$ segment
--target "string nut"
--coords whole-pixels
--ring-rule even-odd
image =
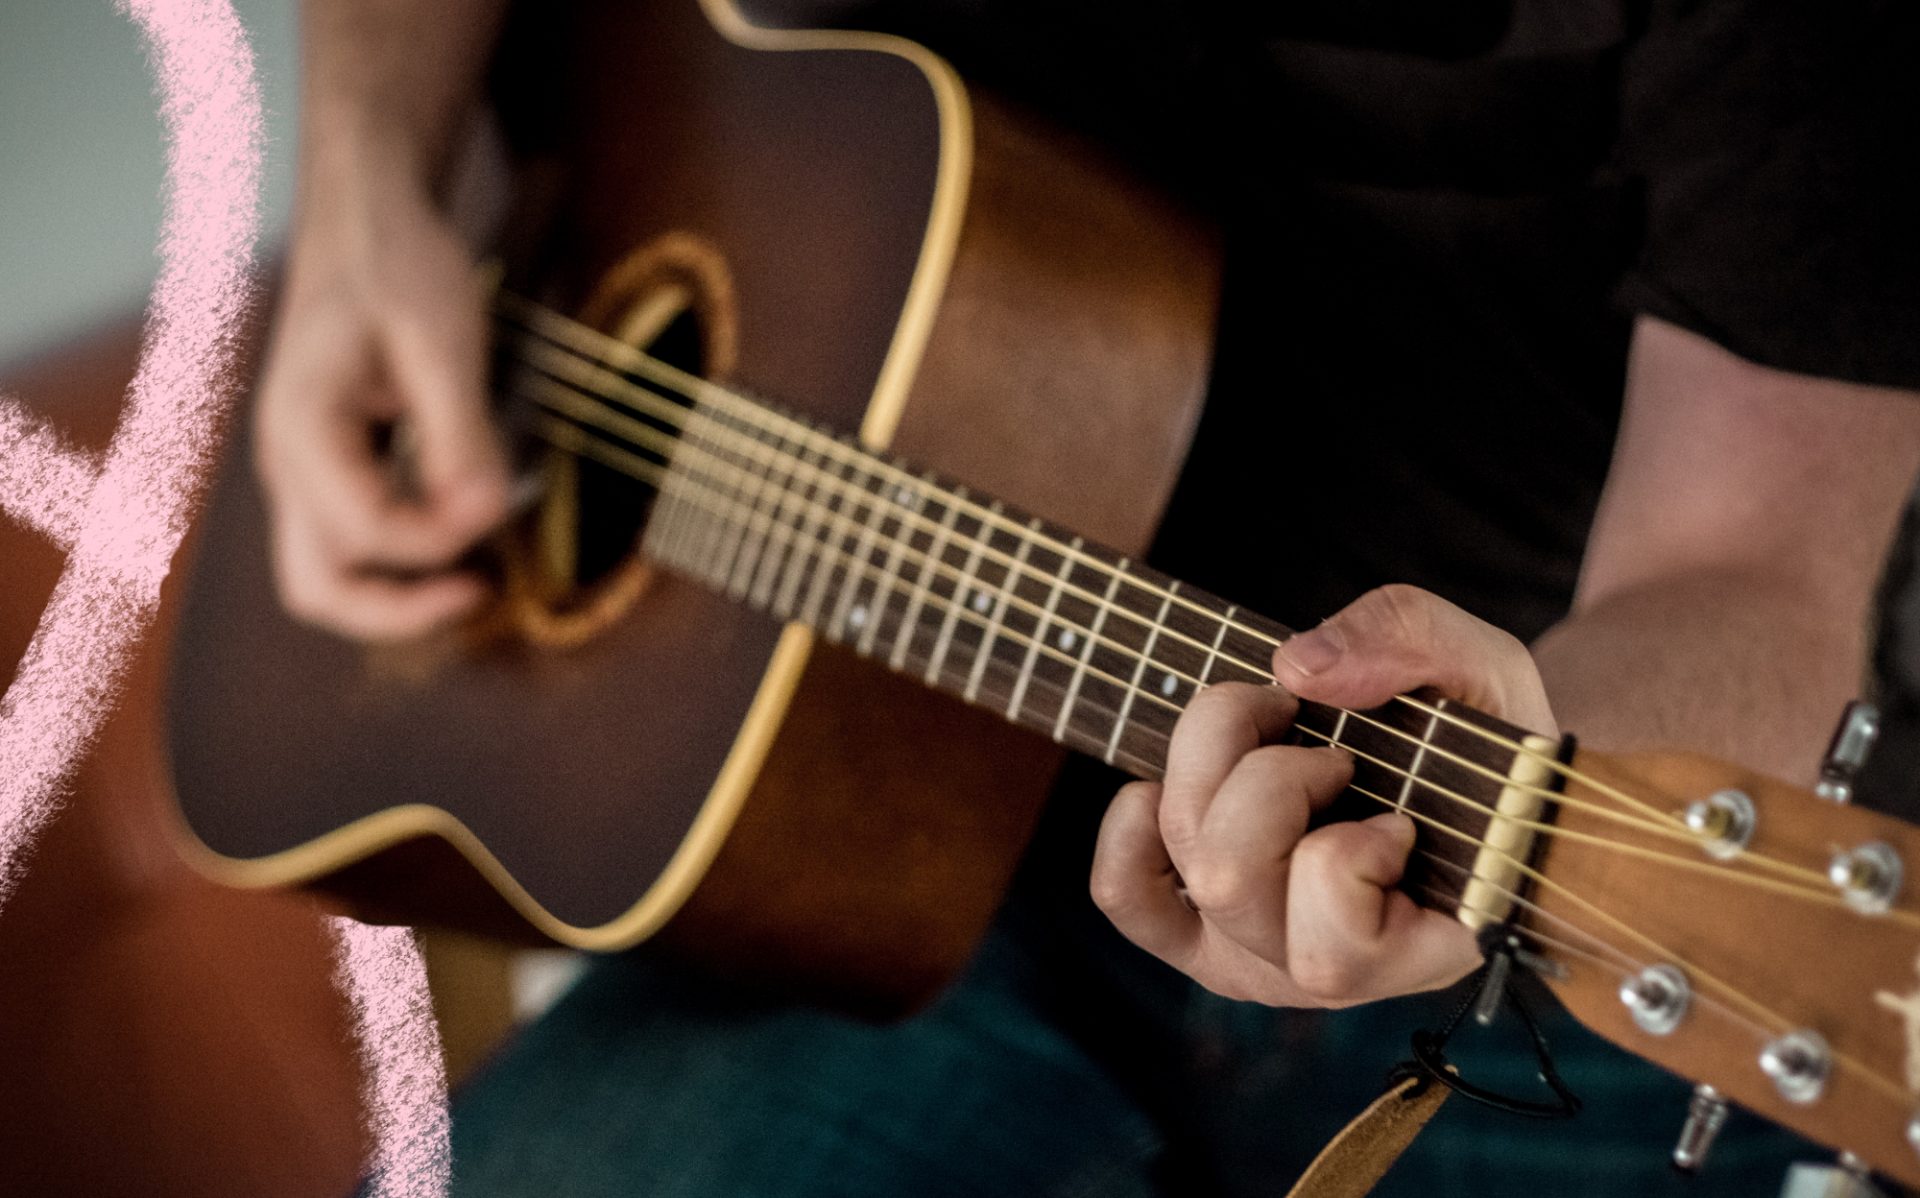
[[[1685,809],[1684,820],[1687,827],[1699,837],[1702,849],[1715,859],[1726,860],[1739,856],[1751,841],[1757,819],[1755,807],[1751,798],[1741,790],[1724,789],[1691,804]]]
[[[1807,1105],[1817,1100],[1822,1094],[1831,1069],[1831,1050],[1822,1036],[1809,1029],[1800,1029],[1786,1034],[1768,1043],[1760,1053],[1759,1062],[1762,1071],[1773,1080],[1778,1091],[1787,1101],[1799,1105]]]
[[[1918,1155],[1920,1155],[1920,1112],[1916,1112],[1909,1120],[1906,1126],[1905,1135],[1908,1142]]]
[[[1681,970],[1670,964],[1662,963],[1648,966],[1625,981],[1619,991],[1620,1001],[1627,1007],[1637,1026],[1651,1034],[1665,1037],[1677,1028],[1687,1012],[1691,996],[1689,983]]]
[[[1829,865],[1828,877],[1847,904],[1855,910],[1865,914],[1882,914],[1889,910],[1902,885],[1903,871],[1901,860],[1895,850],[1884,842],[1874,841],[1835,854]]]

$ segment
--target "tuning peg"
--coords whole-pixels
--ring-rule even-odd
[[[1864,765],[1877,738],[1881,717],[1876,705],[1857,700],[1847,704],[1821,766],[1816,792],[1820,797],[1841,804],[1850,803],[1857,774]]]
[[[1874,1184],[1865,1163],[1850,1153],[1842,1153],[1835,1165],[1796,1164],[1790,1167],[1779,1198],[1884,1198],[1884,1192]]]
[[[1688,1113],[1672,1155],[1672,1164],[1679,1170],[1690,1173],[1698,1170],[1703,1164],[1728,1115],[1728,1104],[1713,1086],[1702,1084],[1695,1087],[1689,1106]]]

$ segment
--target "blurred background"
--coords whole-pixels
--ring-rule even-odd
[[[58,1173],[80,1139],[134,1135],[124,1124],[63,1139],[61,1101],[98,1106],[114,1093],[136,1120],[141,1076],[159,1086],[201,1079],[203,1094],[172,1124],[146,1129],[147,1152],[174,1152],[185,1179],[197,1146],[217,1138],[244,1081],[279,1070],[298,1052],[327,1078],[289,1108],[285,1083],[244,1113],[259,1124],[265,1160],[284,1158],[287,1143],[305,1143],[300,1185],[271,1170],[229,1169],[221,1187],[184,1182],[179,1192],[334,1193],[355,1167],[353,1075],[337,1011],[302,994],[326,994],[326,950],[307,908],[293,902],[214,895],[125,839],[151,834],[154,804],[117,782],[89,788],[84,779],[69,819],[49,834],[29,886],[0,918],[0,1059],[10,1060],[0,1097],[0,1191],[115,1193],[111,1152],[96,1160],[97,1177]],[[38,380],[47,395],[82,389],[86,359],[46,357],[88,332],[137,315],[154,270],[163,172],[161,131],[140,36],[111,0],[10,0],[0,7],[0,365],[0,378]],[[1889,569],[1875,669],[1887,726],[1862,788],[1862,800],[1920,819],[1920,552],[1920,522],[1911,513]],[[539,1008],[567,979],[566,961],[550,956],[514,959],[457,942],[434,947],[440,990],[492,994],[465,1028],[444,1010],[456,1072],[476,1059],[507,1021]],[[253,41],[269,119],[264,213],[269,249],[287,224],[296,143],[297,23],[293,0],[234,0]],[[51,578],[60,563],[16,528],[0,525],[0,558],[8,567],[0,603],[0,661],[14,661],[45,592],[22,577]],[[58,981],[36,979],[33,960],[51,965],[76,944],[176,945],[184,934],[195,947],[196,978],[160,986],[131,965],[76,967]],[[245,1032],[215,1019],[220,1012],[257,1010],[265,989],[281,988],[286,1022]],[[72,414],[42,406],[67,430],[111,428],[113,393]],[[215,1030],[155,1056],[154,1041],[190,1024]],[[150,1034],[112,998],[139,995]],[[130,1081],[120,1062],[147,1053]],[[120,1027],[121,1039],[97,1034],[103,1020]],[[42,1071],[20,1064],[27,1051],[38,1052]],[[203,1068],[210,1054],[223,1055],[221,1068]],[[30,402],[43,393],[21,384]]]
[[[164,171],[162,133],[142,40],[134,23],[109,0],[9,0],[0,12],[0,190],[0,363],[11,363],[141,303],[154,270]],[[264,215],[272,238],[283,228],[291,201],[297,91],[297,18],[294,0],[236,0],[235,6],[252,39],[268,122]]]
[[[147,782],[157,672],[143,659],[56,820],[42,833],[24,883],[0,913],[0,1194],[343,1196],[351,1191],[363,1160],[357,1068],[320,913],[305,898],[223,892],[189,874],[169,848],[162,792]],[[163,135],[140,31],[111,0],[10,0],[0,7],[0,346],[0,391],[18,397],[78,444],[99,447],[111,431],[156,262],[164,176]],[[570,977],[571,954],[514,954],[461,938],[437,937],[426,944],[451,1065],[457,1077],[478,1060],[511,1024],[547,1004]],[[297,9],[293,0],[233,0],[253,44],[267,118],[262,257],[280,240],[291,205],[298,87]],[[0,686],[9,677],[63,563],[50,545],[0,516]]]

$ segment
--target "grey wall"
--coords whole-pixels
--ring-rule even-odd
[[[138,307],[152,278],[163,181],[162,135],[139,31],[110,0],[5,0],[0,5],[0,363],[12,360],[97,318]],[[254,44],[269,133],[265,213],[274,232],[282,226],[290,195],[296,95],[296,18],[293,0],[236,0],[236,8]]]

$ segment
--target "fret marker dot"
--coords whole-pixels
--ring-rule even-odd
[[[866,621],[867,612],[864,606],[857,605],[848,610],[847,621],[849,627],[856,629],[861,628]]]
[[[1076,634],[1070,630],[1063,629],[1059,633],[1057,640],[1060,648],[1064,650],[1072,650],[1077,642]]]
[[[984,591],[975,591],[971,603],[973,610],[980,613],[986,613],[992,605],[989,595]]]
[[[1176,692],[1178,683],[1174,674],[1168,673],[1163,678],[1160,688],[1163,695],[1171,697]]]

